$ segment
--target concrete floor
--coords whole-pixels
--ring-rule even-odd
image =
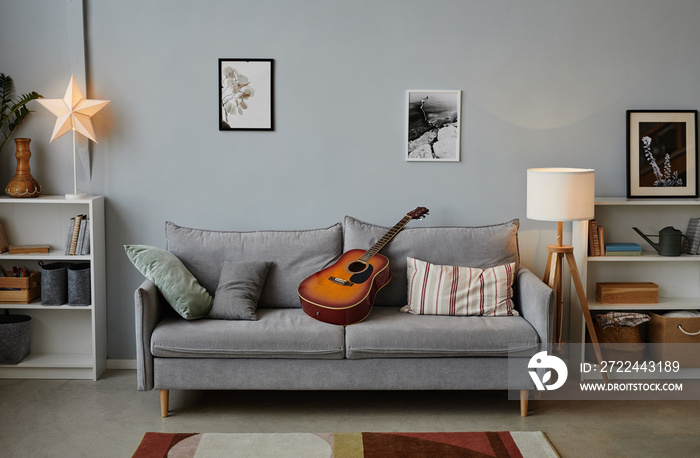
[[[170,391],[171,417],[160,419],[158,391],[136,392],[135,371],[109,371],[98,381],[0,380],[0,457],[130,457],[145,432],[347,432],[374,431],[462,431],[543,430],[562,457],[594,457],[617,456],[641,457],[700,456],[700,402],[622,401],[531,401],[529,417],[520,418],[518,401],[507,401],[507,393],[502,391],[436,392],[197,392]]]

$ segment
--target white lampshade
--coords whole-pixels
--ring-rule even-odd
[[[527,170],[527,218],[535,220],[550,221],[566,221],[585,220],[594,218],[595,183],[595,173],[593,169],[564,168],[533,168]]]

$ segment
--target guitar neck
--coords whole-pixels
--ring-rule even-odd
[[[402,230],[404,226],[408,224],[412,220],[412,216],[407,215],[403,218],[394,226],[378,241],[368,250],[362,255],[359,259],[365,262],[369,262],[369,260],[381,250],[388,242],[392,240],[395,235]]]

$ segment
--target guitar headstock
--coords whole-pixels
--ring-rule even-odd
[[[422,219],[427,215],[429,211],[427,208],[423,207],[417,207],[417,208],[407,214],[409,216],[413,219]]]

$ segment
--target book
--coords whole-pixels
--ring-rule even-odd
[[[688,228],[686,234],[690,242],[690,246],[688,252],[690,254],[700,254],[700,218],[690,218]]]
[[[617,242],[615,243],[611,242],[605,244],[606,251],[641,251],[641,245],[634,243],[621,243]]]
[[[71,243],[69,253],[71,256],[76,254],[77,245],[79,236],[80,224],[85,215],[77,215],[75,218],[75,222],[71,238]]]
[[[599,232],[596,219],[589,220],[589,256],[601,256],[601,247],[599,243]]]
[[[70,248],[73,230],[75,223],[75,219],[76,218],[72,217],[69,222],[69,223],[66,234],[66,239],[64,252],[65,256],[70,254]]]
[[[84,241],[80,254],[83,255],[89,255],[90,253],[90,224],[86,223],[84,234]]]
[[[23,254],[44,253],[48,253],[51,245],[39,244],[33,245],[9,245],[9,254]]]
[[[0,225],[0,253],[5,253],[3,252],[8,251],[8,244],[6,236],[3,228],[1,222]]]
[[[641,251],[606,251],[605,257],[610,256],[610,257],[615,256],[641,256]]]
[[[68,227],[66,239],[65,252],[66,255],[72,255],[81,254],[84,242],[85,230],[87,226],[87,220],[86,215],[78,215],[75,217],[71,218]]]
[[[82,254],[82,251],[85,240],[85,236],[87,223],[87,219],[83,218],[80,222],[79,232],[78,237],[78,241],[76,247],[75,253],[74,254],[78,255]]]

